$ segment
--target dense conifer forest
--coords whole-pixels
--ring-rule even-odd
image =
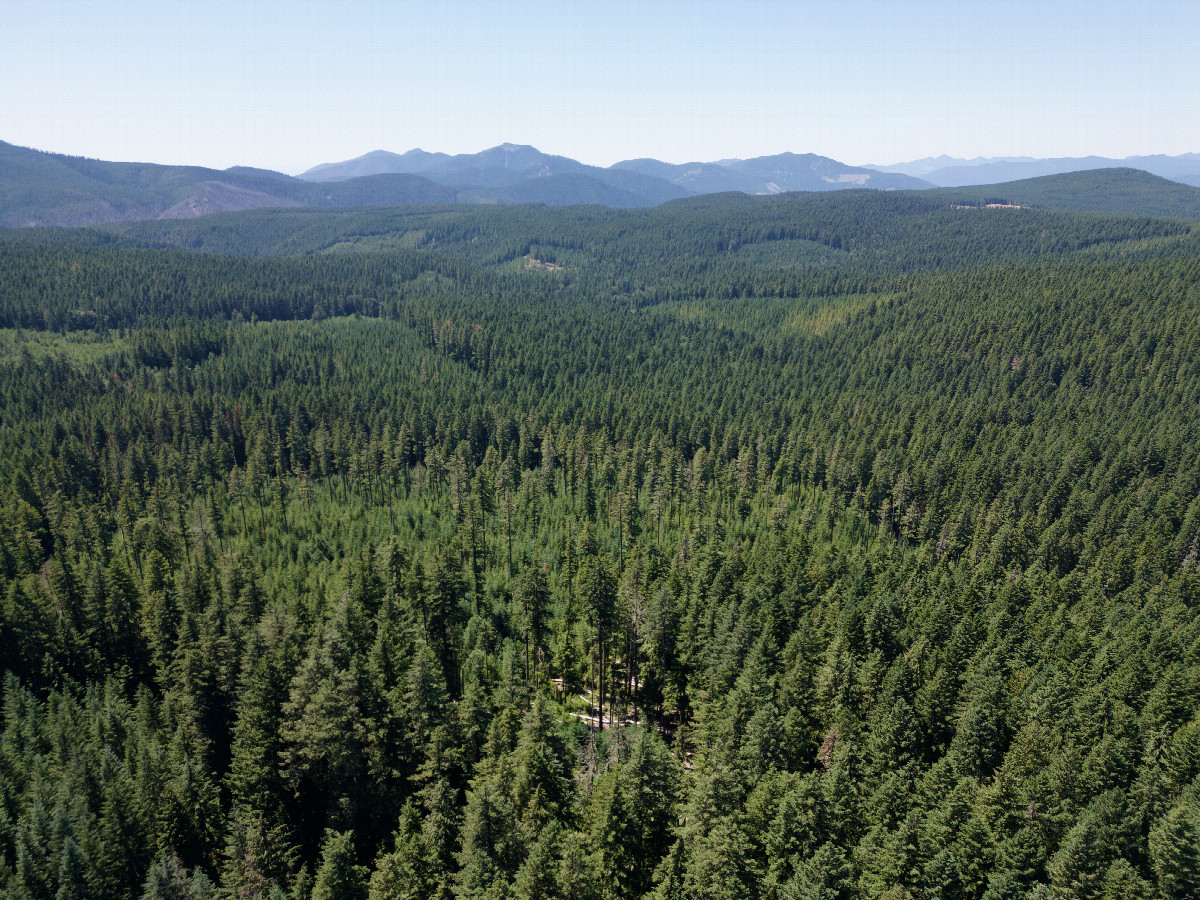
[[[1200,238],[1194,221],[1050,210],[965,208],[935,196],[851,192],[817,197],[713,196],[646,210],[506,208],[259,212],[95,230],[0,234],[0,891],[12,899],[377,900],[775,898],[779,900],[1179,900],[1200,896]]]

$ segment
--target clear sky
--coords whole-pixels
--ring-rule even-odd
[[[836,2],[575,2],[305,0],[0,0],[0,140],[52,151],[110,159],[225,166],[247,164],[294,172],[376,149],[474,152],[507,140],[601,165],[641,155],[677,162],[812,151],[852,164],[890,163],[936,154],[1062,156],[1200,152],[1200,0],[905,0],[840,0]]]

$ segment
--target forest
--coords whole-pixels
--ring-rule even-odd
[[[847,192],[834,195],[710,196],[639,210],[539,206],[263,211],[82,230],[0,231],[0,895],[23,900],[551,900],[935,900],[1178,900],[1200,897],[1200,235],[1196,222],[1123,212],[980,208],[943,194]]]

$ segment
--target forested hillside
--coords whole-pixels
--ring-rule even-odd
[[[808,290],[814,268],[835,269],[849,274],[906,273],[1036,259],[1059,262],[1067,255],[1126,260],[1196,255],[1199,191],[1126,170],[1017,182],[1011,195],[963,190],[900,192],[852,191],[762,198],[732,193],[679,200],[650,209],[511,207],[388,208],[333,210],[298,209],[242,212],[186,220],[122,223],[94,229],[33,229],[0,231],[6,241],[35,245],[189,249],[225,256],[269,257],[401,250],[457,259],[484,266],[527,262],[529,257],[560,266],[566,276],[591,292],[628,291],[631,284],[661,283],[668,289],[728,295],[735,276],[743,294],[777,293],[782,277]],[[1020,204],[1029,208],[980,208],[992,201]]]
[[[1189,184],[1182,184],[1133,168],[1104,168],[1030,178],[1003,184],[993,184],[980,187],[947,188],[937,192],[943,196],[971,198],[977,202],[1018,204],[1061,210],[1200,218],[1200,190]]]
[[[357,207],[375,205],[455,203],[458,192],[415,175],[392,174],[363,177],[328,185],[311,185],[277,172],[241,167],[221,171],[199,167],[111,162],[40,152],[0,142],[0,225],[7,227],[66,226],[162,219],[187,219],[228,211],[294,207]]]
[[[0,742],[0,889],[13,898],[440,898],[684,898],[1060,900],[1197,897],[1200,883],[1200,251],[1191,221],[1030,210],[957,209],[934,196],[849,193],[818,198],[700,198],[645,211],[513,209],[258,213],[90,232],[42,232],[0,242],[0,652],[4,722]]]

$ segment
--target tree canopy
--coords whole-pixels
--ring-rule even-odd
[[[1200,883],[1200,407],[1200,259],[1192,222],[1023,210],[955,209],[925,197],[850,194],[764,203],[720,196],[636,212],[589,209],[256,214],[160,226],[160,245],[193,235],[204,252],[131,245],[151,232],[62,232],[0,242],[0,696],[0,887],[13,897],[462,898],[1022,898],[1192,897]]]

